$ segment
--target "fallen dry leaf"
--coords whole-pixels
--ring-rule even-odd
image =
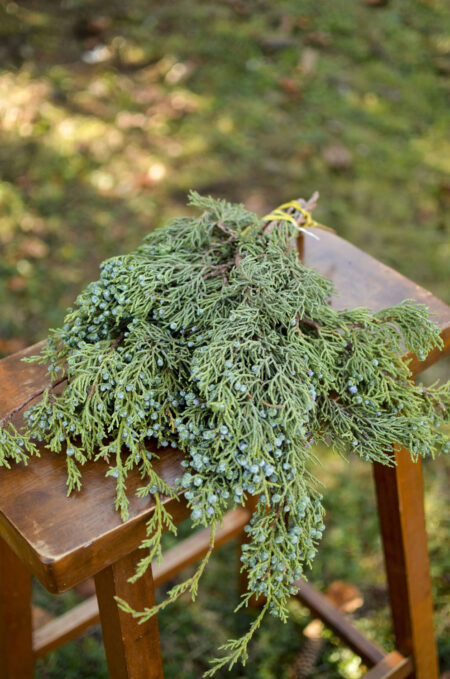
[[[329,167],[339,170],[348,169],[352,164],[352,156],[350,151],[342,144],[336,143],[328,146],[324,149],[322,154],[325,161]]]
[[[292,97],[298,97],[301,93],[301,87],[298,81],[291,77],[284,77],[279,80],[279,84],[285,93]]]

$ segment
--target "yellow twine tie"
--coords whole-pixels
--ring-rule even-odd
[[[298,200],[293,200],[279,206],[269,214],[262,218],[264,222],[276,221],[285,221],[290,223],[298,230],[318,240],[320,240],[318,236],[309,231],[305,227],[310,227],[313,228],[319,226],[313,219],[310,213],[301,206]],[[304,216],[305,220],[305,226],[299,226],[293,216],[283,211],[289,208],[293,208]]]

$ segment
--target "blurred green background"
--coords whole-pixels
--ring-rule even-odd
[[[260,214],[284,201],[320,190],[321,198],[315,216],[338,233],[444,298],[448,297],[450,184],[449,87],[450,63],[450,13],[446,0],[258,0],[176,1],[31,0],[1,3],[0,21],[0,356],[45,337],[47,327],[61,323],[63,312],[83,285],[97,276],[98,264],[106,257],[133,249],[149,230],[184,212],[188,188],[242,202]],[[323,586],[338,578],[359,584],[365,604],[355,615],[359,626],[389,649],[392,641],[369,469],[352,460],[352,468],[324,453],[323,479],[327,482],[328,531],[311,579]],[[167,677],[198,678],[217,644],[246,627],[252,615],[234,616],[236,551],[231,545],[216,556],[195,606],[181,602],[160,616]],[[442,460],[426,464],[427,511],[441,668],[448,667],[449,641],[448,557],[445,550],[444,501],[446,470]],[[301,630],[309,620],[307,613],[294,604],[292,619],[285,627],[268,620],[252,648],[248,666],[220,676],[266,679],[290,677],[292,663],[302,647]],[[99,630],[40,662],[38,677],[107,677]],[[327,633],[312,677],[358,679],[364,672],[357,658]],[[37,602],[57,612],[74,603],[75,593],[56,599],[37,590]]]

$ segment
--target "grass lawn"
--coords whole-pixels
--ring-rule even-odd
[[[445,0],[393,0],[371,4],[362,0],[216,0],[168,0],[164,2],[101,0],[31,0],[0,5],[0,356],[45,337],[47,327],[56,325],[82,285],[96,277],[100,260],[133,249],[148,231],[183,213],[189,188],[243,202],[261,215],[283,201],[321,191],[317,219],[438,295],[448,299],[450,180],[448,109],[450,61],[450,13]],[[392,644],[370,469],[353,459],[350,467],[324,450],[322,476],[327,485],[327,532],[310,580],[324,586],[337,578],[359,584],[365,603],[355,614],[359,626],[388,649]],[[235,547],[229,545],[215,556],[195,605],[181,601],[160,615],[167,678],[198,678],[218,644],[247,627],[252,614],[231,615],[237,600]],[[448,576],[450,570],[445,548],[445,464],[441,460],[425,462],[427,512],[441,669],[450,667]],[[218,676],[257,679],[285,678],[302,642],[300,632],[310,619],[301,607],[293,604],[291,621],[284,626],[268,619],[251,649],[249,664]],[[106,678],[107,674],[99,630],[39,662],[38,678]],[[327,633],[313,677],[358,679],[364,673],[355,657]],[[75,603],[74,593],[55,599],[37,588],[36,601],[56,612]]]

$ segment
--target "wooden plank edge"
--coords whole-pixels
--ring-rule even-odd
[[[410,657],[406,658],[397,651],[390,653],[382,660],[373,667],[369,672],[364,675],[364,679],[406,679],[411,676],[414,669],[414,665]]]
[[[379,663],[386,657],[386,652],[380,647],[371,641],[355,627],[347,616],[339,611],[324,595],[317,591],[308,583],[304,580],[300,580],[295,583],[299,588],[299,592],[294,596],[304,605],[342,640],[359,656],[368,667],[376,666]]]
[[[64,614],[46,623],[33,631],[33,651],[35,659],[40,658],[67,642],[77,637],[91,626],[99,622],[99,609],[96,596],[93,595]],[[196,532],[165,553],[162,563],[153,565],[153,575],[155,586],[160,585],[200,558],[208,551],[211,531],[207,528]],[[219,547],[241,533],[250,518],[250,513],[242,508],[238,508],[225,514],[222,525],[217,532],[215,542],[215,548]]]

